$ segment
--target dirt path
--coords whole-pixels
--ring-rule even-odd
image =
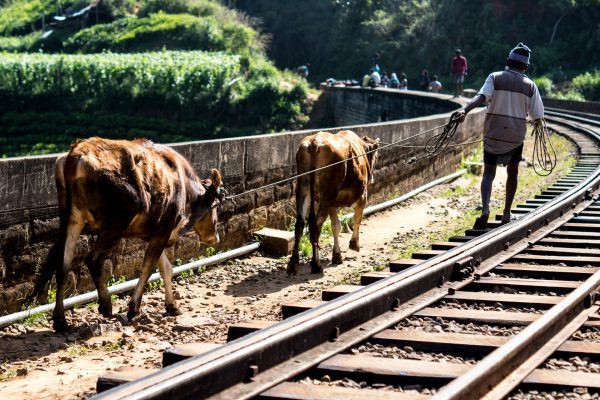
[[[78,328],[66,335],[54,333],[45,317],[34,323],[15,325],[0,331],[0,377],[1,398],[20,399],[54,399],[85,398],[95,393],[97,375],[125,366],[160,368],[161,351],[180,343],[197,342],[224,343],[228,325],[249,319],[280,320],[281,304],[304,299],[320,299],[321,290],[342,283],[356,282],[361,273],[384,267],[388,262],[439,238],[443,240],[455,231],[472,223],[479,200],[479,176],[467,175],[450,183],[438,186],[392,209],[369,217],[361,225],[361,252],[348,251],[349,233],[341,233],[342,254],[345,258],[343,265],[325,265],[324,275],[312,275],[305,258],[296,277],[288,277],[286,273],[286,259],[273,259],[255,253],[248,257],[217,266],[204,273],[183,279],[177,278],[174,286],[184,315],[174,317],[164,316],[163,290],[159,288],[145,295],[142,307],[144,314],[133,324],[123,323],[122,313],[126,312],[126,298],[115,300],[116,308],[122,315],[108,319],[100,317],[94,306],[81,307],[72,311],[68,317],[71,324]],[[498,207],[503,197],[504,169],[499,169],[494,188],[494,204]],[[541,184],[537,180],[534,188],[522,188],[520,195],[527,197],[527,189],[534,192]],[[332,248],[326,243],[322,255],[330,260]]]

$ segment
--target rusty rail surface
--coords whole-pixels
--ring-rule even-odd
[[[224,399],[273,398],[318,398],[309,396],[308,388],[300,389],[284,382],[318,367],[342,371],[340,366],[332,367],[333,359],[343,363],[340,353],[373,337],[411,315],[432,315],[430,305],[467,287],[487,284],[485,275],[505,261],[537,253],[536,243],[542,243],[549,234],[575,219],[577,224],[595,223],[594,217],[572,216],[594,203],[600,182],[600,129],[597,122],[579,117],[573,123],[565,113],[557,115],[546,118],[552,125],[568,130],[581,149],[578,164],[564,181],[545,191],[529,206],[523,207],[519,220],[484,231],[467,231],[467,237],[457,238],[458,245],[450,244],[446,251],[432,252],[427,260],[391,263],[390,268],[394,273],[368,274],[362,278],[369,285],[351,290],[341,296],[206,352],[173,364],[147,376],[99,394],[96,399],[196,399],[201,398]],[[575,330],[587,321],[587,317],[594,311],[592,296],[600,282],[600,274],[596,273],[580,287],[567,281],[556,281],[558,289],[573,293],[554,305],[550,311],[511,340],[500,346],[468,371],[455,376],[450,373],[428,377],[446,382],[456,379],[438,392],[438,398],[480,398],[489,393],[507,393],[522,381]],[[367,365],[344,367],[363,374],[371,371]],[[282,394],[282,388],[296,391],[296,395]],[[554,249],[553,257],[560,259],[561,252]],[[380,367],[377,373],[385,376],[385,368]],[[389,398],[399,395],[390,391]],[[553,340],[553,345],[549,348],[546,343]]]

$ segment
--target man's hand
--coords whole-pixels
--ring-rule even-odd
[[[463,122],[466,116],[466,110],[465,112],[464,108],[453,113],[451,117],[451,120],[455,120],[459,122]]]

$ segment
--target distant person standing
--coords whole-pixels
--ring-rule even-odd
[[[399,88],[399,90],[408,90],[408,83],[407,78],[405,73],[401,73],[399,81],[400,81]]]
[[[442,90],[442,85],[440,81],[438,79],[437,75],[433,75],[432,78],[433,79],[430,83],[430,90],[433,92],[437,93]]]
[[[464,78],[467,73],[468,67],[467,59],[462,55],[461,49],[456,49],[455,56],[452,61],[451,68],[452,75],[455,88],[455,93],[454,97],[458,97],[462,96],[463,88]]]
[[[521,42],[516,47],[511,50],[506,61],[506,69],[489,75],[479,92],[459,113],[458,117],[461,122],[467,113],[485,102],[489,102],[484,124],[483,140],[484,144],[484,170],[481,185],[482,209],[481,216],[475,221],[475,229],[481,229],[486,228],[490,211],[489,206],[492,189],[492,184],[495,177],[497,165],[507,165],[506,195],[504,209],[501,221],[506,224],[511,221],[511,207],[517,189],[518,179],[518,167],[522,157],[523,145],[527,129],[526,124],[527,115],[536,124],[540,124],[545,111],[539,91],[535,83],[524,74],[528,68],[531,50]]]
[[[421,90],[425,91],[429,90],[430,82],[429,74],[428,73],[427,69],[423,69],[420,78],[420,86]]]

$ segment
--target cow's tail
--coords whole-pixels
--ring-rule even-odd
[[[313,236],[316,232],[316,188],[316,172],[311,172],[309,176],[310,181],[309,186],[309,197],[310,195],[309,204],[309,215],[308,219],[309,225],[310,239],[314,244],[314,240]],[[309,151],[310,157],[310,170],[313,171],[317,168],[318,145],[314,139],[310,145]]]
[[[40,267],[38,276],[32,292],[26,298],[24,304],[27,307],[37,303],[45,302],[47,300],[48,286],[58,268],[62,268],[64,257],[64,249],[69,218],[72,206],[72,187],[66,182],[70,182],[74,173],[76,162],[64,156],[57,159],[56,170],[56,182],[58,195],[59,211],[59,235],[57,240],[52,246],[46,258]]]
[[[61,245],[62,241],[58,240],[51,248],[48,255],[40,268],[38,276],[33,290],[27,297],[23,305],[27,307],[47,301],[48,288],[49,284],[55,273],[57,266],[62,262],[62,258],[64,251],[64,246]]]

